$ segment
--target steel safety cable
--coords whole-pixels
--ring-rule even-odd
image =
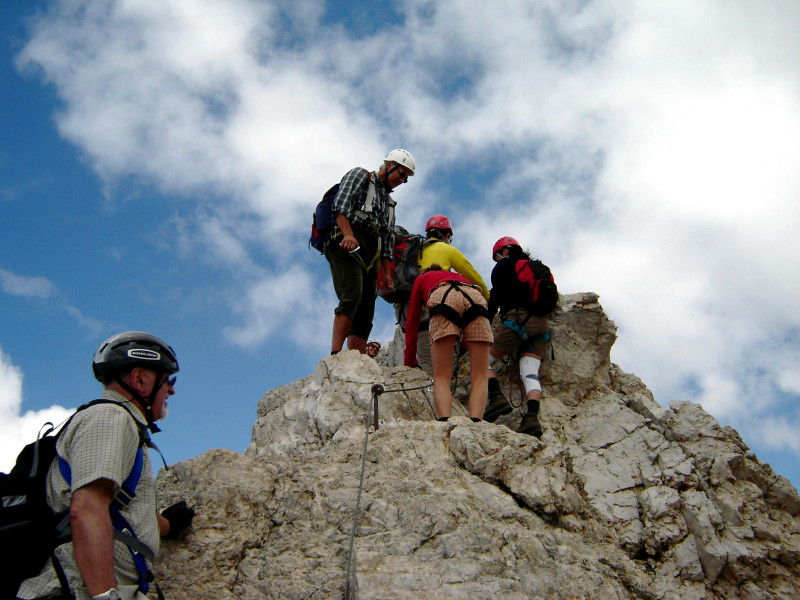
[[[373,400],[369,409],[365,416],[365,432],[361,462],[359,482],[357,493],[353,525],[350,536],[346,569],[345,594],[345,600],[350,600],[352,596],[351,582],[353,577],[352,570],[355,536],[359,519],[361,494],[363,490],[366,460],[370,428],[370,420],[374,415],[375,425],[377,431],[377,397],[384,393],[407,392],[430,387],[431,381],[423,385],[407,388],[402,385],[397,389],[385,389],[383,385],[378,383],[374,384],[371,389]]]

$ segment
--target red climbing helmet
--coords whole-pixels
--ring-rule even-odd
[[[498,239],[495,243],[493,247],[492,254],[492,258],[503,248],[509,246],[516,246],[522,248],[518,241],[514,238],[509,236],[505,236]]]
[[[444,215],[434,215],[428,219],[425,228],[426,233],[430,229],[434,228],[439,229],[443,231],[450,231],[451,235],[453,232],[449,219]]]

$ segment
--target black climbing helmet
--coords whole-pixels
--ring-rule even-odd
[[[147,368],[172,375],[180,370],[174,350],[161,339],[148,333],[140,332],[124,332],[111,337],[101,344],[94,356],[92,367],[97,380],[105,384],[111,381],[117,375],[128,372],[136,367]]]

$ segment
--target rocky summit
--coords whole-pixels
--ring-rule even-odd
[[[698,405],[681,400],[662,407],[637,377],[624,372],[609,359],[617,331],[592,293],[563,296],[552,318],[553,353],[543,361],[542,439],[514,432],[520,409],[492,424],[455,416],[444,424],[433,420],[432,395],[423,371],[401,367],[399,343],[387,345],[376,361],[351,350],[321,360],[313,374],[269,392],[259,401],[251,443],[244,455],[227,450],[212,450],[158,474],[158,489],[163,506],[183,498],[198,511],[191,528],[177,541],[165,541],[157,562],[157,577],[167,598],[218,599],[441,599],[756,600],[800,598],[800,499],[792,485],[753,455],[735,430],[721,426]],[[501,375],[514,404],[519,404],[520,391]],[[460,365],[456,396],[464,396],[464,365]],[[466,414],[457,401],[453,414]]]

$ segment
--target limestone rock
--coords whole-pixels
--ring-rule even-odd
[[[156,572],[167,597],[268,599],[385,598],[744,600],[800,597],[800,499],[792,485],[754,457],[734,430],[720,427],[700,406],[678,400],[663,408],[639,379],[609,361],[616,330],[592,293],[563,296],[552,318],[553,352],[542,364],[544,435],[540,440],[508,429],[521,417],[518,409],[498,424],[476,423],[457,415],[444,424],[433,420],[432,395],[424,372],[403,367],[397,341],[382,350],[377,361],[351,351],[322,359],[313,374],[267,393],[259,402],[252,442],[244,456],[227,450],[211,450],[158,475],[159,496],[165,506],[183,498],[198,511],[192,527],[180,540],[164,542]],[[377,397],[379,428],[374,429],[374,402]],[[453,414],[465,414],[458,402]]]

